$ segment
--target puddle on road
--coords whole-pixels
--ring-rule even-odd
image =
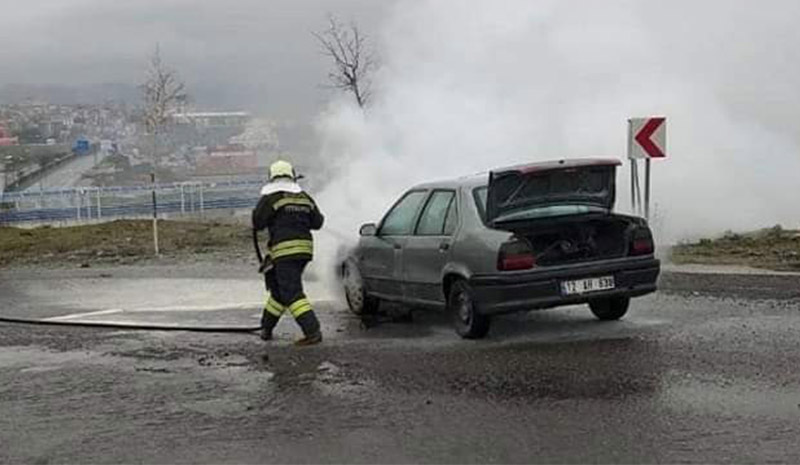
[[[202,371],[203,375],[214,379],[220,382],[228,384],[237,391],[246,392],[262,392],[266,386],[270,386],[275,376],[274,372],[263,370],[255,370],[251,361],[244,356],[236,355],[232,355],[223,359],[218,363],[210,365],[205,365],[206,369]]]
[[[205,365],[200,374],[205,377],[214,379],[225,386],[211,399],[181,402],[179,404],[183,408],[216,418],[240,417],[255,409],[255,403],[257,398],[259,415],[269,413],[272,407],[263,407],[264,400],[275,399],[277,394],[274,381],[275,374],[269,371],[261,371],[253,370],[251,364],[244,356],[232,356],[215,365]],[[272,404],[277,411],[279,406],[277,402],[266,402],[267,405]]]
[[[52,351],[35,347],[25,346],[7,346],[0,351],[0,369],[11,368],[16,368],[23,372],[31,373],[52,371],[60,369],[69,364],[89,362],[103,364],[113,364],[113,358],[104,356],[95,352],[87,351]]]
[[[171,384],[176,381],[180,383],[194,383],[209,380],[217,386],[210,398],[194,399],[190,396],[176,403],[181,410],[187,409],[215,417],[239,416],[253,409],[253,399],[263,400],[275,394],[274,372],[253,369],[253,363],[244,356],[233,354],[223,356],[212,354],[199,356],[189,353],[177,358],[168,359],[142,358],[120,355],[109,355],[101,351],[55,351],[29,346],[8,346],[0,350],[0,370],[11,370],[18,374],[36,375],[61,370],[69,370],[79,367],[93,366],[99,370],[106,369],[132,372],[146,383],[151,382]]]
[[[311,384],[313,388],[324,395],[342,398],[358,398],[363,396],[376,389],[376,385],[373,381],[354,378],[344,373],[340,367],[331,362],[327,361],[318,366],[315,378]]]
[[[660,400],[672,408],[694,412],[701,411],[715,414],[758,417],[769,417],[787,419],[800,419],[800,389],[787,389],[759,384],[749,383],[744,380],[728,380],[713,378],[694,378],[684,375],[673,374],[668,378],[677,378],[666,384],[660,394]]]
[[[231,395],[225,395],[219,398],[200,401],[181,403],[182,408],[206,415],[216,418],[238,417],[255,408],[249,402]],[[264,414],[263,410],[259,409],[259,414]]]

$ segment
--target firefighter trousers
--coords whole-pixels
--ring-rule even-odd
[[[306,337],[315,335],[320,332],[320,326],[310,302],[304,294],[302,279],[303,271],[310,260],[306,259],[283,258],[275,261],[273,269],[265,275],[266,286],[270,293],[262,315],[262,329],[269,333],[274,329],[283,313],[287,311],[292,315]]]

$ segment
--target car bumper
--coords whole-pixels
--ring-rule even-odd
[[[635,297],[654,292],[660,269],[660,261],[651,257],[635,257],[601,261],[588,264],[570,265],[532,271],[498,274],[475,275],[469,280],[474,292],[474,302],[478,311],[483,314],[495,314],[554,307],[558,306],[585,303],[598,298],[619,297]],[[615,289],[575,295],[564,295],[561,284],[564,281],[614,275]]]

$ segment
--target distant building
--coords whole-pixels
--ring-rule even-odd
[[[172,115],[173,121],[177,124],[181,124],[192,125],[196,127],[203,127],[207,128],[214,127],[222,127],[243,126],[247,124],[251,117],[249,113],[245,112],[193,112],[191,113],[177,113]]]
[[[227,144],[231,137],[242,133],[251,119],[250,114],[245,112],[199,112],[189,113],[185,112],[172,114],[172,127],[170,133],[170,140],[177,145],[200,146],[219,146]]]
[[[247,149],[240,145],[228,145],[224,146],[208,147],[205,154],[197,156],[196,163],[195,176],[236,175],[250,175],[258,173],[258,161],[256,153]]]
[[[18,138],[16,137],[11,137],[11,135],[4,126],[0,126],[0,146],[6,146],[19,145]]]

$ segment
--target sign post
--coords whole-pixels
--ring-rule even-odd
[[[666,117],[648,117],[646,118],[632,118],[628,120],[628,157],[631,161],[631,190],[632,206],[634,213],[643,214],[645,218],[649,220],[650,212],[651,170],[651,159],[666,159]],[[638,159],[645,159],[645,185],[644,206],[642,206],[641,195],[639,190]]]
[[[650,197],[651,161],[649,158],[645,160],[645,201],[644,205],[645,217],[648,221],[650,217],[649,213],[650,211]]]

